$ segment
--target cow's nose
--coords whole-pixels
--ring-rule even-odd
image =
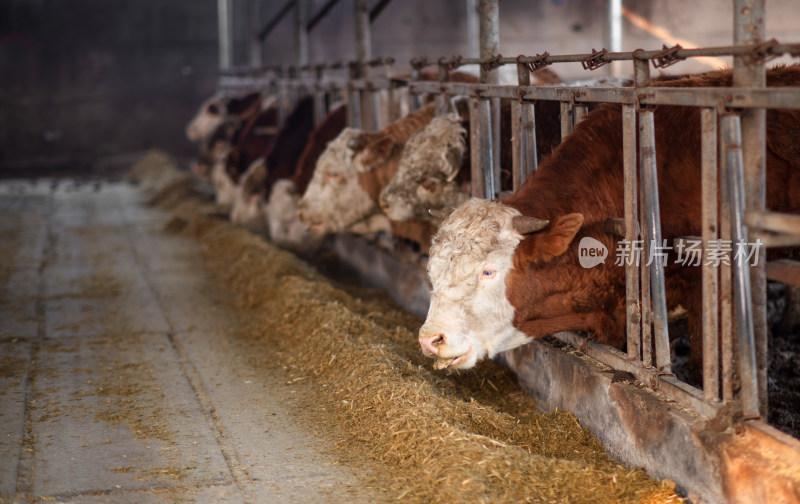
[[[439,351],[439,347],[446,343],[446,339],[444,333],[421,333],[419,336],[419,341],[424,355],[429,357],[438,354]]]

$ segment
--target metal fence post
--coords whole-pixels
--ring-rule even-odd
[[[512,125],[513,129],[512,136],[515,163],[513,169],[513,191],[517,190],[537,167],[538,157],[536,139],[535,104],[518,100],[511,103],[515,107],[511,110],[516,110],[516,119],[512,118]],[[523,88],[531,85],[530,70],[526,64],[517,63],[518,84]]]
[[[478,0],[480,55],[481,59],[491,58],[499,55],[500,36],[499,13],[499,0]],[[493,179],[492,187],[500,188],[500,98],[488,98],[490,106],[490,130],[491,151],[493,158],[492,163],[486,166],[493,172],[489,173]],[[492,69],[487,69],[482,65],[480,73],[480,82],[494,85],[499,84],[499,71]]]
[[[744,111],[741,116],[742,151],[744,167],[745,203],[749,210],[764,210],[766,199],[765,187],[766,133],[766,111],[762,109],[750,109]],[[766,277],[764,261],[750,268],[752,291],[752,314],[756,343],[757,373],[759,389],[761,413],[766,417],[768,405],[767,380],[768,354],[766,311]],[[755,45],[765,42],[765,0],[734,0],[734,45]],[[766,87],[766,75],[763,56],[749,54],[742,56],[734,56],[733,75],[733,85],[744,87]]]
[[[702,261],[702,300],[703,368],[703,389],[705,401],[719,401],[719,350],[718,346],[719,304],[718,267],[707,261]],[[717,147],[718,149],[717,114],[714,108],[704,108],[701,112],[702,137],[701,141],[702,157],[701,165],[702,223],[702,251],[708,251],[713,241],[717,240],[718,218],[717,219],[718,170]]]
[[[622,105],[623,131],[624,187],[624,200],[625,240],[628,245],[630,253],[625,264],[626,274],[626,327],[628,360],[635,361],[641,361],[641,311],[639,279],[639,265],[634,254],[633,245],[639,238],[637,231],[638,226],[637,185],[636,115],[635,106],[631,105]]]
[[[655,365],[660,373],[671,373],[671,360],[667,321],[664,266],[658,252],[663,247],[661,232],[655,144],[654,112],[650,110],[641,110],[639,114],[639,138],[641,158],[641,180],[645,203],[645,213],[647,221],[648,237],[645,243],[645,254],[650,265],[650,282],[654,329],[653,334],[655,342]]]

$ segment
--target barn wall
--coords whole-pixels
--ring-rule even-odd
[[[61,170],[93,166],[107,156],[159,147],[179,156],[194,155],[195,149],[184,137],[183,128],[200,102],[216,88],[217,42],[216,0],[4,0],[0,5],[0,169],[19,174],[21,169],[46,168]]]
[[[183,136],[183,128],[201,101],[215,90],[217,63],[217,0],[4,0],[0,5],[0,169],[17,173],[24,168],[92,167],[109,156],[158,147],[177,157],[193,156],[195,149]],[[603,46],[605,0],[500,0],[501,52],[505,55],[586,51]],[[372,26],[372,56],[395,56],[399,70],[405,70],[411,57],[467,55],[466,0],[393,0]],[[732,41],[732,0],[625,0],[623,5],[679,38],[701,45],[724,45]],[[354,59],[353,0],[341,0],[309,35],[311,62]],[[800,41],[795,0],[767,0],[767,35],[785,41]],[[294,63],[293,15],[289,14],[261,46],[264,63]],[[247,0],[234,0],[234,63],[240,65],[248,62]],[[623,50],[660,47],[663,41],[625,21],[623,25]],[[285,0],[257,0],[262,25],[285,4]],[[556,70],[565,77],[588,76],[578,65],[558,65]],[[700,63],[683,63],[669,69],[674,72],[695,72],[710,68]],[[327,0],[307,0],[309,15],[317,11]]]

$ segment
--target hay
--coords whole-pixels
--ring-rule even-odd
[[[533,399],[521,393],[511,372],[485,361],[473,371],[456,375],[434,372],[419,352],[416,331],[422,321],[395,308],[386,298],[369,291],[359,298],[357,289],[350,289],[355,296],[337,288],[307,263],[249,233],[212,218],[199,206],[185,205],[175,213],[185,225],[182,232],[199,239],[208,267],[242,315],[245,326],[238,339],[265,345],[266,352],[254,352],[247,364],[272,373],[278,361],[294,379],[288,381],[308,396],[303,416],[341,428],[345,435],[337,443],[336,455],[350,465],[363,454],[375,462],[366,473],[389,495],[402,502],[438,503],[479,502],[503,503],[538,502],[610,503],[615,502],[683,502],[669,480],[654,481],[641,469],[629,469],[608,458],[600,444],[567,412],[536,413]]]

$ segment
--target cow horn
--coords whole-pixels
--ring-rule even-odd
[[[428,213],[435,218],[442,220],[444,220],[452,211],[452,209],[443,208],[441,209],[428,209]]]
[[[515,216],[512,220],[512,226],[519,234],[529,234],[541,230],[549,224],[549,220],[540,219],[526,216]]]

